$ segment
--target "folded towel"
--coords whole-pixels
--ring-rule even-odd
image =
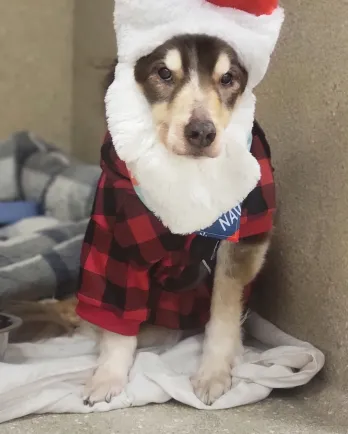
[[[14,344],[9,346],[4,363],[0,363],[0,423],[31,414],[54,413],[79,413],[102,412],[128,407],[141,406],[151,403],[163,403],[173,399],[199,409],[212,410],[229,408],[256,402],[266,398],[274,388],[290,388],[306,384],[321,370],[324,364],[324,354],[308,343],[302,342],[284,333],[253,312],[246,321],[247,338],[241,363],[233,369],[233,388],[210,407],[203,404],[193,393],[189,378],[196,370],[202,348],[203,334],[188,338],[172,346],[165,345],[160,347],[143,349],[138,352],[133,369],[130,374],[130,381],[123,393],[109,403],[100,403],[91,408],[83,405],[82,399],[83,385],[95,368],[97,351],[95,342],[79,335],[70,338],[64,337],[33,344]]]

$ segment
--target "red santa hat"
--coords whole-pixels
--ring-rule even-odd
[[[271,55],[277,41],[284,16],[283,9],[279,7],[277,0],[162,0],[158,1],[150,0],[116,0],[115,17],[119,62],[133,63],[141,57],[148,54],[167,40],[177,35],[184,34],[205,34],[218,37],[228,43],[236,50],[249,73],[249,87],[253,88],[262,80],[267,69]]]
[[[211,3],[221,7],[227,7],[236,9],[247,12],[256,16],[272,14],[273,11],[277,8],[278,4],[278,0],[255,0],[251,1],[241,0],[207,0]]]

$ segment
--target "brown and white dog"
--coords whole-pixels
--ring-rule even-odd
[[[171,39],[147,56],[139,59],[134,66],[135,81],[150,106],[159,141],[172,153],[187,159],[217,158],[222,151],[220,138],[230,119],[238,99],[244,92],[249,77],[236,52],[228,45],[218,38],[201,35],[185,35]],[[231,387],[231,368],[242,347],[242,337],[241,324],[243,309],[242,299],[244,287],[254,279],[262,266],[269,244],[269,234],[263,234],[238,243],[223,242],[218,251],[215,280],[211,305],[211,319],[206,328],[203,353],[199,370],[191,380],[196,394],[204,403],[211,404]],[[91,404],[104,399],[110,400],[113,395],[120,393],[127,381],[138,339],[103,331],[101,331],[101,350],[99,366],[86,388],[85,401]],[[209,174],[204,175],[209,179]]]
[[[239,98],[245,90],[248,80],[248,74],[234,50],[221,40],[214,37],[199,35],[185,35],[171,39],[148,55],[139,59],[134,66],[134,74],[137,85],[145,97],[150,108],[159,141],[172,153],[184,159],[215,159],[222,153],[221,136],[229,121]],[[207,404],[211,404],[231,387],[231,369],[242,348],[242,329],[241,325],[243,310],[242,298],[244,287],[255,278],[263,264],[270,240],[269,234],[262,234],[237,243],[222,242],[218,252],[211,308],[211,318],[206,328],[203,352],[199,369],[192,379],[192,384],[197,397]],[[100,355],[97,368],[93,376],[87,383],[84,397],[85,403],[91,405],[100,401],[109,401],[125,387],[137,346],[156,342],[160,339],[167,339],[169,332],[151,327],[145,327],[138,337],[125,336],[94,328],[95,336],[100,342]],[[61,303],[41,305],[52,319],[52,312],[66,330],[82,324],[74,313],[75,298]]]

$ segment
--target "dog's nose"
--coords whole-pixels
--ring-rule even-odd
[[[208,120],[203,120],[193,119],[186,125],[185,130],[185,136],[189,144],[197,148],[205,148],[210,146],[214,141],[216,137],[216,130],[215,126],[213,122]]]

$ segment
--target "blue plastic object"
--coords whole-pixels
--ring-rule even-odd
[[[0,202],[0,225],[12,224],[22,219],[39,215],[39,207],[37,203],[32,201],[16,201],[14,202]]]

